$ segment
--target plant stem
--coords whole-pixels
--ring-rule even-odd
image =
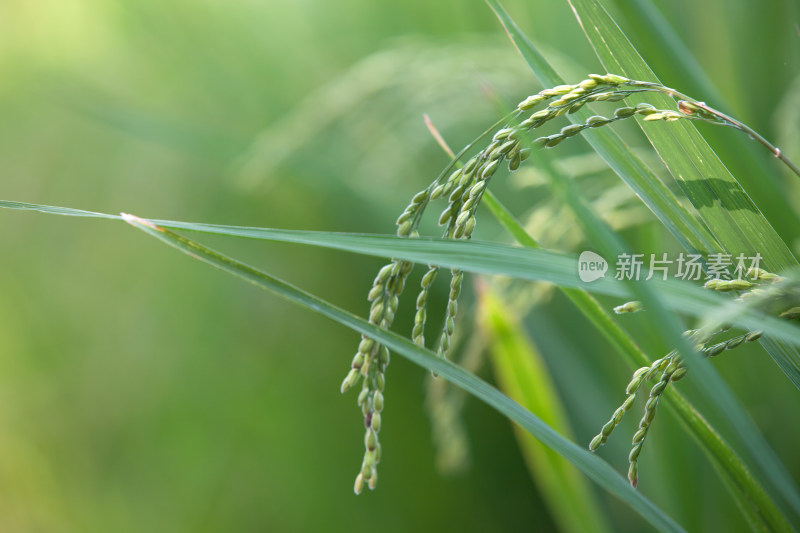
[[[666,404],[678,417],[684,427],[689,430],[714,462],[719,472],[724,473],[723,484],[727,486],[748,521],[763,524],[764,529],[783,532],[793,532],[792,527],[733,449],[700,414],[685,397],[673,388],[666,393]],[[651,360],[628,334],[617,323],[608,311],[591,295],[584,290],[558,287],[599,330],[625,358],[632,368],[650,366]],[[516,218],[497,198],[491,190],[487,189],[484,195],[484,202],[498,222],[523,246],[533,248],[541,247]],[[426,120],[427,127],[444,151],[457,163],[452,151],[430,120]],[[675,96],[685,97],[675,91]]]
[[[771,530],[785,532],[793,531],[791,526],[733,449],[700,414],[682,394],[673,388],[666,393],[667,405],[678,417],[684,427],[689,430],[709,455],[720,467],[719,471],[725,473],[736,490],[732,492],[745,513],[766,523]],[[559,288],[614,346],[625,358],[632,368],[649,366],[652,362],[626,331],[622,329],[608,311],[592,296],[583,290]],[[485,204],[496,218],[523,246],[536,248],[541,247],[500,201],[487,189]]]
[[[704,102],[699,101],[671,88],[658,84],[647,82],[633,82],[631,85],[653,91],[662,93],[672,97],[687,101],[706,112],[718,118],[720,122],[697,117],[709,123],[727,125],[746,133],[752,139],[756,141],[768,149],[775,157],[781,161],[796,175],[800,178],[800,167],[787,157],[783,152],[750,127],[728,115],[709,106]]]

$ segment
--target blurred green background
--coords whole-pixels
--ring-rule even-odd
[[[359,336],[183,256],[120,224],[2,211],[0,223],[0,532],[460,531],[551,530],[553,522],[525,468],[507,421],[476,401],[467,400],[463,417],[471,448],[470,467],[453,476],[438,474],[424,402],[426,373],[397,357],[389,368],[379,489],[356,498],[351,487],[361,461],[363,428],[354,393],[343,397],[338,391]],[[427,112],[455,148],[469,141],[498,118],[498,99],[510,104],[540,89],[487,7],[476,1],[168,0],[4,0],[0,5],[0,156],[3,172],[1,198],[158,218],[299,229],[388,233],[409,197],[435,177],[447,161],[426,130],[421,117]],[[655,3],[692,52],[723,100],[717,103],[650,31],[636,2],[605,3],[664,83],[729,111],[800,158],[800,6],[790,1],[709,0],[699,9],[688,0]],[[621,399],[630,371],[607,353],[608,347],[562,298],[540,292],[518,303],[530,311],[526,323],[550,368],[580,443],[587,443]],[[741,527],[727,495],[702,454],[664,411],[643,454],[640,490],[694,530],[736,530]],[[207,243],[359,314],[379,260],[296,246],[206,238]],[[718,366],[796,478],[800,475],[796,410],[799,394],[762,351],[753,348],[721,357]],[[508,0],[505,6],[568,80],[600,69],[566,2]],[[800,231],[787,209],[798,205],[800,190],[767,154],[755,166],[742,156],[736,132],[701,129],[795,252]],[[552,215],[533,219],[533,232],[555,248],[579,252],[582,244],[532,171],[496,185],[498,194],[523,217],[535,206]],[[620,199],[597,207],[645,252],[676,246],[621,190]],[[598,493],[619,531],[643,531],[648,527],[627,508]],[[618,182],[589,156],[586,189],[596,199]],[[602,455],[623,470],[629,435],[614,437]],[[483,214],[477,238],[508,240]],[[648,345],[646,326],[633,316],[627,323],[654,355],[666,347]],[[408,294],[395,329],[408,333],[414,304]],[[620,129],[650,162],[659,164],[632,127]],[[555,156],[580,156],[589,152],[582,140]],[[446,299],[445,287],[436,287],[439,305]]]

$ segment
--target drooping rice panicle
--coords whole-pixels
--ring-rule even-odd
[[[613,74],[591,75],[579,83],[548,88],[523,100],[514,111],[453,157],[449,166],[424,190],[416,194],[397,220],[397,236],[415,238],[425,209],[431,201],[443,198],[448,201],[439,218],[439,224],[445,226],[444,238],[470,239],[477,224],[477,210],[493,176],[504,164],[512,173],[529,157],[531,146],[552,148],[590,128],[597,128],[639,115],[647,122],[686,120],[701,120],[729,126],[745,131],[770,150],[800,176],[800,170],[777,149],[744,125],[704,104],[662,85],[633,80]],[[364,459],[354,487],[359,493],[365,484],[373,489],[377,481],[377,465],[380,460],[379,434],[386,370],[389,360],[388,349],[364,336],[342,386],[343,392],[363,380],[358,402],[364,415],[366,430]],[[637,393],[645,382],[660,376],[658,383],[651,389],[638,439],[630,455],[637,458],[655,413],[656,404],[669,383],[681,379],[688,371],[674,351],[649,366],[639,369],[627,387],[627,397],[589,447],[594,450],[604,443],[634,402]],[[413,264],[406,261],[394,260],[380,271],[369,294],[371,323],[389,329],[397,311],[400,296]],[[680,99],[675,110],[660,110],[647,103],[618,107],[610,117],[593,115],[583,122],[562,127],[557,133],[532,139],[530,133],[560,116],[573,113],[593,102],[618,102],[631,95],[652,91],[660,92]],[[464,273],[452,268],[447,303],[436,350],[441,357],[446,357],[454,330]],[[752,280],[709,280],[705,288],[723,292],[734,291],[742,293],[741,298],[764,298],[758,282],[781,281],[780,277],[760,269],[748,271]],[[422,280],[417,298],[412,338],[415,343],[424,347],[430,291],[440,269],[437,265],[430,265]],[[760,332],[750,332],[722,343],[710,344],[717,331],[703,339],[694,339],[703,356],[713,356],[759,338]],[[456,168],[459,160],[485,136],[493,133],[490,143],[466,162],[462,168]],[[614,309],[618,314],[641,311],[639,302],[629,302]],[[783,310],[782,317],[792,319],[800,316],[800,306]],[[638,462],[631,460],[631,480],[638,480]],[[541,104],[542,109],[527,114]]]

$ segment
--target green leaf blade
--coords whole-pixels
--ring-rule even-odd
[[[486,403],[525,429],[547,446],[555,450],[594,481],[634,509],[660,531],[669,532],[684,532],[683,528],[650,501],[634,489],[609,465],[601,459],[563,437],[537,417],[484,381],[454,364],[396,334],[377,327],[354,315],[278,279],[161,228],[149,221],[124,214],[124,219],[133,226],[188,255],[278,295],[301,306],[330,318],[351,329],[374,339],[418,365],[452,382]]]
[[[525,331],[518,316],[509,308],[502,303],[489,287],[483,287],[479,292],[478,314],[480,327],[489,347],[489,357],[501,390],[561,434],[568,437],[572,434],[564,409],[542,357]],[[515,434],[529,470],[561,531],[579,533],[590,531],[601,533],[610,531],[605,519],[582,478],[578,477],[575,469],[554,451],[545,447],[530,435],[518,428]]]
[[[749,256],[759,253],[764,259],[766,268],[778,271],[796,267],[797,260],[756,206],[692,124],[685,121],[652,127],[639,122],[645,134],[721,246],[720,250],[735,257],[740,253]],[[657,81],[656,77],[606,10],[595,0],[567,0],[600,60],[608,71],[642,81]],[[752,431],[753,424],[744,417],[730,420],[754,458],[796,513],[800,517],[800,492],[775,455],[762,439]],[[763,345],[794,384],[800,386],[800,351],[792,346],[773,343]],[[674,107],[674,102],[664,94],[654,94],[645,98],[657,107],[666,108]],[[633,104],[645,100],[644,96],[634,96],[629,99]],[[725,404],[736,400],[726,392]],[[712,399],[722,404],[721,398],[715,395]]]

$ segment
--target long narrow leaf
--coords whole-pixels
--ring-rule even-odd
[[[436,239],[405,239],[394,237],[281,230],[162,221],[163,226],[208,233],[309,244],[385,257],[396,257],[417,262],[437,264],[479,273],[510,275],[522,279],[545,281],[564,287],[585,288],[597,293],[621,297],[631,297],[624,286],[611,280],[601,280],[588,284],[581,283],[575,273],[575,258],[535,249],[523,249],[492,243],[443,241]],[[702,291],[687,283],[673,281],[654,281],[653,285],[665,297],[665,301],[671,308],[700,316],[708,315],[730,301],[708,291]],[[758,328],[775,337],[800,344],[800,330],[785,322],[744,309],[737,309],[735,313],[728,313],[718,318],[745,327]],[[122,217],[100,213],[50,206],[0,201],[0,207],[30,210],[73,216],[118,219]],[[158,221],[146,221],[152,225]]]
[[[676,388],[667,390],[667,407],[676,413],[681,423],[694,437],[708,456],[724,483],[729,489],[746,519],[754,531],[790,532],[794,530],[737,454],[729,445]],[[613,345],[633,369],[651,365],[652,358],[647,357],[635,341],[623,330],[606,309],[598,301],[585,291],[578,289],[561,287],[562,291],[595,326],[600,333]],[[485,203],[500,222],[523,246],[538,248],[538,244],[518,221],[500,202],[490,195]]]
[[[220,225],[151,219],[144,219],[151,223],[165,228],[280,242],[305,244],[379,257],[398,258],[421,264],[433,264],[475,273],[502,275],[524,280],[548,282],[561,287],[581,289],[597,294],[630,299],[633,295],[628,288],[613,279],[600,279],[590,283],[581,282],[577,274],[577,257],[540,249],[522,248],[497,243],[429,238],[412,239],[372,234],[352,234]],[[681,280],[660,280],[655,278],[647,282],[663,297],[670,309],[698,317],[714,316],[731,300]],[[800,328],[774,317],[766,316],[754,310],[742,308],[735,313],[727,312],[723,318],[745,328],[760,329],[772,336],[800,346]],[[122,216],[60,207],[0,200],[0,208],[19,209],[71,216],[121,220]]]
[[[549,447],[556,451],[597,483],[629,505],[653,525],[661,531],[684,531],[681,527],[646,498],[636,491],[606,462],[563,437],[542,421],[496,389],[467,371],[402,337],[373,325],[358,317],[267,274],[204,247],[145,220],[126,214],[123,219],[135,227],[194,258],[202,261],[338,322],[355,331],[373,338],[421,367],[433,372],[463,388],[521,426]]]
[[[606,128],[592,128],[581,133],[592,147],[618,176],[643,200],[645,204],[685,248],[702,252],[717,249],[717,243],[707,230],[684,208],[673,194],[631,150],[627,145],[613,130]],[[522,32],[497,0],[485,0],[496,15],[513,43],[541,83],[546,87],[561,85],[565,82],[548,63]],[[586,109],[566,116],[574,123],[583,123],[591,114]]]
[[[681,124],[670,124],[665,128],[642,126],[645,133],[658,153],[722,246],[722,250],[735,256],[740,253],[751,255],[761,253],[770,268],[777,270],[798,266],[797,260],[693,125],[685,121]],[[611,17],[596,0],[568,0],[598,56],[608,70],[641,80],[658,81],[655,75],[643,60]],[[742,439],[758,462],[796,512],[800,516],[800,492],[775,456],[763,442],[757,442],[751,429],[735,424]],[[781,345],[773,341],[763,345],[779,366],[796,385],[800,387],[800,351],[788,345]],[[658,107],[674,106],[674,102],[663,94],[648,95],[648,100]],[[637,102],[638,98],[634,97],[630,101]]]
[[[734,257],[741,252],[751,256],[758,253],[765,259],[765,263],[774,270],[781,270],[798,266],[797,260],[693,125],[687,121],[662,128],[644,124],[642,128],[684,191],[720,244],[718,251],[725,251]],[[599,58],[607,69],[638,79],[657,82],[656,76],[642,59],[616,24],[600,4],[593,0],[568,0]],[[774,341],[761,344],[796,387],[800,389],[800,349]],[[674,107],[674,101],[662,94],[648,95],[647,100],[662,108]],[[794,504],[800,513],[800,493]],[[644,98],[634,96],[631,101],[636,102]]]
[[[499,301],[490,288],[481,287],[478,307],[479,323],[488,344],[488,349],[494,372],[501,390],[563,435],[569,437],[571,433],[564,409],[542,357],[522,327],[519,317]],[[577,476],[577,471],[555,452],[544,446],[529,434],[518,430],[516,436],[529,470],[561,531],[580,533],[591,531],[598,533],[609,531],[606,522],[583,479]]]
[[[672,338],[676,347],[686,360],[687,364],[694,369],[698,379],[706,385],[701,391],[706,401],[731,422],[756,461],[783,492],[797,493],[794,485],[781,469],[780,462],[745,413],[737,399],[716,372],[704,361],[698,360],[684,339],[678,335],[678,328],[673,317],[666,313],[655,295],[642,286],[637,285],[632,288],[650,308],[665,335]],[[619,170],[630,166],[632,154],[619,138],[615,144],[607,135],[592,143],[592,137],[599,132],[606,135],[606,130],[596,130],[584,136],[617,173],[627,181],[659,217],[663,221],[668,218],[671,222],[665,224],[685,247],[698,246],[705,252],[719,249],[718,245],[708,246],[702,226],[692,219],[686,219],[686,224],[695,230],[694,234],[676,233],[675,221],[682,220],[680,212],[665,212],[655,207],[658,196],[644,197],[641,191],[656,190],[663,185],[652,173],[637,176],[645,181],[639,183],[629,175]],[[486,0],[501,22],[515,45],[544,85],[552,85],[564,83],[542,56],[519,29],[497,0]],[[616,238],[607,231],[602,231],[603,226],[573,195],[567,194],[570,204],[595,244],[602,244],[614,256],[622,250],[616,242]],[[557,182],[553,185],[559,187],[561,183]]]
[[[642,129],[686,194],[725,249],[731,254],[760,252],[772,268],[779,269],[797,265],[797,261],[787,247],[693,125],[688,121],[680,121],[666,125],[644,124]],[[658,82],[657,77],[642,59],[610,16],[596,0],[568,0],[580,23],[605,68],[609,71],[640,80]],[[648,94],[644,96],[631,95],[630,102],[647,101],[662,109],[674,107],[676,103],[664,94]]]
[[[725,99],[696,59],[692,50],[688,47],[652,0],[624,1],[624,14],[637,22],[628,28],[638,28],[640,37],[646,35],[653,49],[662,51],[661,57],[669,58],[659,64],[661,69],[669,68],[675,78],[692,82],[704,100],[712,104],[715,108],[727,113]],[[789,197],[780,183],[780,176],[776,173],[764,172],[764,165],[771,159],[761,147],[744,136],[722,128],[707,128],[706,138],[715,138],[725,143],[725,157],[732,158],[743,167],[737,177],[752,196],[755,203],[765,209],[768,204],[770,220],[780,229],[796,228],[800,223],[800,218],[790,204]]]

